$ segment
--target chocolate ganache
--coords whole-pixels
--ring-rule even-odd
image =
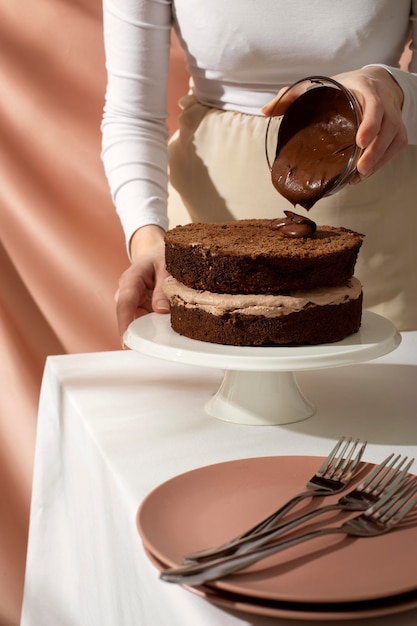
[[[308,210],[327,193],[350,165],[351,159],[356,147],[355,138],[357,127],[357,119],[345,91],[317,83],[297,98],[288,108],[282,119],[279,131],[277,148],[271,172],[273,186],[294,205],[298,204]]]
[[[285,210],[285,217],[277,218],[270,222],[270,228],[275,229],[279,229],[286,237],[296,238],[309,237],[315,232],[317,227],[315,222],[305,216],[301,216],[291,211]]]

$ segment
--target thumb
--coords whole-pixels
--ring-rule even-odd
[[[279,95],[277,95],[274,99],[265,104],[261,109],[263,114],[268,117],[273,115],[275,107],[276,106],[279,99]]]
[[[284,87],[279,90],[276,96],[262,107],[262,113],[266,116],[278,116],[282,115],[288,107],[292,100],[287,98],[282,97],[287,94],[285,93],[288,91],[288,87]]]

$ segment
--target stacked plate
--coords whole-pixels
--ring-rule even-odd
[[[351,538],[341,534],[320,537],[284,551],[225,578],[203,586],[186,588],[220,606],[249,613],[274,617],[323,621],[387,615],[417,607],[417,568],[409,547],[417,542],[417,514],[412,513],[398,528],[388,534],[371,538]],[[248,529],[300,491],[304,491],[306,483],[324,460],[317,457],[288,456],[251,458],[211,465],[182,474],[162,484],[149,494],[140,507],[137,517],[138,530],[149,557],[159,570],[181,565],[185,555],[223,543]],[[345,518],[346,513],[334,512],[316,518],[314,523],[308,524],[308,529],[340,524]],[[315,497],[298,506],[297,512],[303,512],[324,502]],[[374,465],[363,463],[357,481],[372,469]],[[324,498],[326,504],[337,501],[337,495]]]

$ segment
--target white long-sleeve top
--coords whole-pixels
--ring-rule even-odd
[[[412,50],[417,44],[417,0],[274,0],[104,0],[103,7],[105,51],[108,82],[102,127],[103,143],[102,157],[113,200],[128,242],[136,229],[147,224],[156,224],[166,229],[168,225],[167,212],[168,159],[167,146],[167,90],[171,26],[175,28],[184,49],[188,70],[193,80],[195,96],[203,105],[261,116],[261,107],[276,95],[279,89],[309,75],[330,76],[372,64],[382,64],[389,69],[404,91],[403,118],[407,128],[409,143],[417,144],[417,53],[413,57],[409,73],[398,69],[398,62],[410,33],[413,37]]]

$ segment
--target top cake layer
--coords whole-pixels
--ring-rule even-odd
[[[316,232],[309,237],[293,238],[285,236],[281,231],[271,227],[271,219],[253,219],[222,223],[195,223],[176,227],[166,233],[166,266],[169,273],[179,281],[189,287],[220,293],[265,293],[270,294],[293,290],[342,285],[352,277],[358,254],[364,237],[352,230],[327,226],[318,226]]]

